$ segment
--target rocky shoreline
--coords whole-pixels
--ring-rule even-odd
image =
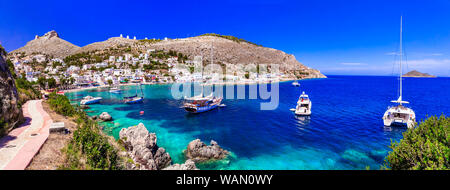
[[[150,133],[141,122],[139,125],[121,129],[119,135],[119,143],[123,145],[126,151],[126,154],[133,160],[127,162],[126,169],[131,170],[198,170],[195,164],[201,162],[219,160],[226,158],[231,153],[228,151],[223,149],[212,139],[208,146],[199,139],[195,139],[189,143],[185,151],[186,159],[185,163],[181,164],[172,164],[172,160],[169,153],[166,152],[165,149],[157,145],[157,138],[155,133]]]
[[[191,159],[195,162],[202,162],[214,160],[220,160],[226,158],[230,153],[219,146],[216,141],[212,140],[211,141],[209,146],[204,143],[199,139],[195,139],[189,143],[185,152],[185,154],[186,158]]]
[[[164,148],[158,146],[156,142],[157,138],[155,133],[149,133],[144,124],[140,123],[139,125],[121,129],[119,136],[122,143],[127,151],[128,154],[134,162],[130,169],[151,170],[159,170],[169,166],[172,160],[169,154],[165,150]]]

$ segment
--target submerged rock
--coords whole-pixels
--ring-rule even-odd
[[[112,119],[112,117],[106,112],[104,112],[99,115],[99,119],[103,120],[104,121],[111,121]]]
[[[135,163],[139,165],[137,169],[146,170],[159,170],[169,166],[172,160],[169,154],[165,152],[165,149],[157,146],[156,142],[157,140],[155,133],[149,133],[144,124],[140,123],[139,125],[121,129],[119,136],[123,142],[126,150]]]
[[[195,139],[188,144],[185,154],[188,159],[192,159],[195,162],[201,162],[211,160],[218,160],[226,158],[229,154],[229,152],[228,151],[223,149],[218,145],[216,141],[212,140],[211,141],[209,146],[208,146],[199,139]]]
[[[195,162],[190,159],[188,159],[185,163],[181,164],[175,164],[167,167],[162,170],[198,170],[198,169],[195,164]]]

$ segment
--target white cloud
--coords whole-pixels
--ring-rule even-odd
[[[345,63],[341,63],[341,65],[352,66],[359,66],[368,65],[365,63],[351,62],[343,62]]]
[[[392,60],[391,62],[367,64],[365,63],[341,63],[340,66],[328,67],[322,67],[318,69],[327,74],[345,74],[368,75],[396,75],[399,71],[398,62],[394,63]],[[450,59],[419,59],[417,60],[409,60],[403,64],[403,71],[404,73],[409,71],[416,70],[420,72],[428,73],[433,75],[442,76],[450,76]]]
[[[450,59],[444,59],[440,60],[436,59],[423,59],[421,60],[408,60],[407,63],[410,67],[425,68],[446,69],[449,70],[450,68]]]
[[[420,72],[424,72],[435,75],[442,76],[449,76],[450,74],[450,59],[422,59],[418,60],[409,60],[406,62],[408,70],[417,70]]]
[[[399,56],[401,54],[398,52],[389,52],[384,55],[395,55]]]

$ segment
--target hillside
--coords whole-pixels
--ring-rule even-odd
[[[116,55],[126,53],[131,53],[137,55],[141,53],[145,53],[150,49],[162,51],[167,51],[171,50],[183,54],[187,58],[192,60],[196,56],[203,56],[204,63],[210,63],[213,55],[213,63],[224,65],[227,64],[268,64],[278,64],[281,72],[287,74],[291,78],[327,78],[319,71],[311,68],[304,65],[296,60],[295,56],[276,49],[264,47],[232,36],[228,36],[213,34],[205,34],[200,36],[180,39],[168,40],[137,40],[120,37],[112,37],[105,41],[92,43],[81,48],[59,38],[55,31],[51,31],[43,36],[29,42],[26,46],[13,51],[12,53],[19,52],[27,52],[25,53],[39,52],[61,58],[71,55],[92,52],[105,58],[109,55]]]
[[[42,36],[38,36],[33,40],[28,42],[25,46],[10,52],[10,54],[13,54],[21,52],[28,54],[38,53],[45,54],[56,57],[64,57],[72,54],[76,52],[81,47],[72,44],[60,38],[58,34],[54,31],[50,31]]]
[[[73,53],[78,53],[94,51],[103,50],[114,47],[121,46],[132,46],[138,42],[138,40],[129,39],[120,37],[112,37],[105,41],[92,43],[93,44],[89,44],[80,48],[76,51]]]
[[[428,74],[429,73],[422,73],[415,70],[411,71],[403,75],[402,77],[410,77],[425,78],[435,78],[436,76]]]
[[[312,69],[304,65],[297,61],[294,55],[286,54],[285,52],[271,48],[264,47],[245,42],[239,42],[220,37],[212,36],[198,36],[189,38],[170,40],[147,44],[146,48],[153,48],[159,50],[172,50],[191,57],[198,55],[203,55],[204,58],[209,64],[211,59],[211,54],[213,57],[213,63],[222,64],[244,64],[242,65],[251,64],[276,64],[280,65],[280,71],[285,72],[292,73],[297,70],[297,74],[303,74],[308,75],[304,78],[324,78],[326,77],[317,70]]]

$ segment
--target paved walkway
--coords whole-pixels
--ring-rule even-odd
[[[26,168],[33,158],[38,152],[43,144],[47,139],[49,135],[49,128],[52,122],[53,122],[47,112],[45,112],[42,106],[42,100],[32,100],[25,103],[22,107],[23,113],[26,120],[21,126],[13,130],[6,136],[0,139],[0,170],[22,170]]]

